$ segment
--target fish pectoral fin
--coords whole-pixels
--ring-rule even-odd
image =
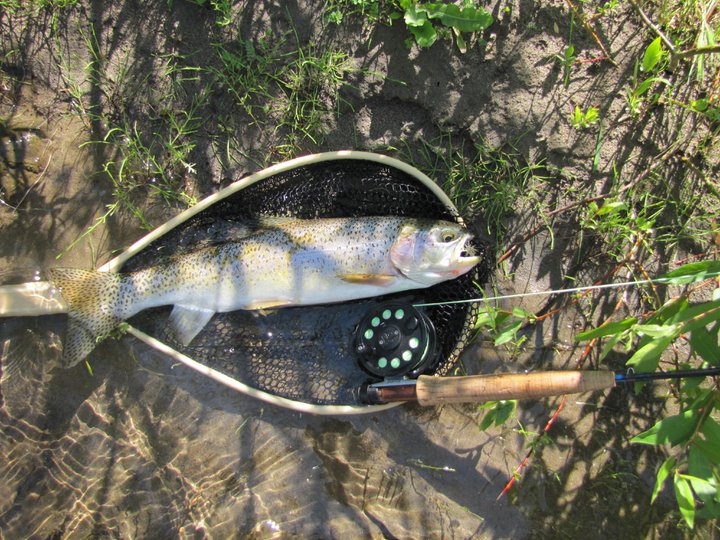
[[[215,313],[215,311],[193,306],[175,305],[170,315],[168,322],[177,339],[186,347],[205,326]]]
[[[340,279],[349,283],[380,286],[389,286],[396,280],[396,276],[391,275],[373,274],[339,274],[338,276]]]
[[[292,300],[284,299],[270,299],[266,300],[259,300],[251,303],[245,306],[244,309],[249,310],[257,310],[265,313],[260,314],[267,314],[271,313],[274,308],[278,308],[290,306],[296,304]]]

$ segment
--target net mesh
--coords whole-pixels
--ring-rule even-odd
[[[358,405],[357,389],[371,377],[360,368],[353,347],[355,329],[367,311],[388,299],[428,303],[476,297],[478,292],[474,282],[485,283],[489,272],[490,253],[485,245],[475,244],[475,249],[484,259],[473,271],[457,279],[420,290],[332,305],[284,308],[270,313],[243,311],[216,314],[189,346],[185,347],[175,341],[166,328],[170,307],[145,311],[130,320],[131,324],[199,362],[263,392],[301,402],[322,405]],[[159,258],[175,255],[232,239],[259,216],[283,216],[307,219],[325,217],[354,217],[388,215],[457,221],[457,217],[428,187],[411,175],[387,165],[365,160],[337,160],[302,166],[274,175],[249,186],[214,204],[167,233],[125,263],[122,272],[135,271],[157,263]],[[449,373],[469,338],[478,308],[474,303],[423,308],[436,328],[441,355],[432,372],[441,376]]]

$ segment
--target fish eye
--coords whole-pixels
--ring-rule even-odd
[[[440,235],[442,243],[449,243],[457,239],[457,234],[455,231],[449,230],[443,230],[445,231],[441,231],[441,235]]]

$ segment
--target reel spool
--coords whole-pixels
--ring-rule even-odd
[[[410,303],[391,301],[376,306],[367,313],[357,327],[355,337],[355,350],[358,355],[361,367],[370,374],[381,379],[390,379],[406,377],[414,378],[433,369],[437,363],[439,356],[436,332],[433,324],[429,317]]]

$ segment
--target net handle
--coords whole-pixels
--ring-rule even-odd
[[[31,316],[36,316],[66,313],[68,309],[66,302],[51,283],[42,281],[0,286],[0,317]]]

